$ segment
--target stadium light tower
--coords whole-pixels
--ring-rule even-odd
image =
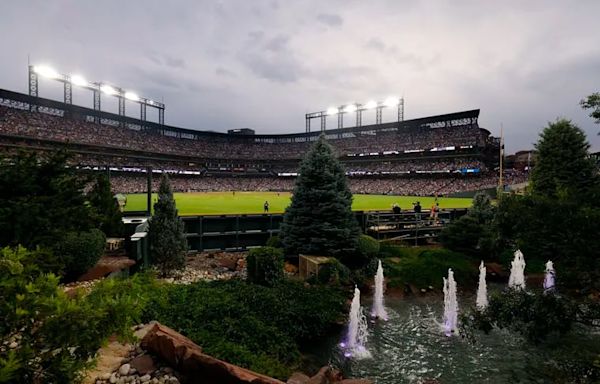
[[[326,131],[326,120],[327,116],[337,115],[338,124],[337,128],[343,128],[343,114],[348,113],[356,113],[356,126],[358,127],[362,126],[362,113],[367,110],[375,109],[376,113],[376,124],[382,124],[382,112],[383,108],[390,107],[390,108],[397,107],[398,114],[397,117],[399,122],[404,120],[404,99],[396,97],[389,97],[382,102],[378,102],[371,100],[364,104],[356,103],[351,103],[337,107],[331,107],[324,111],[313,112],[305,114],[306,124],[306,131],[307,133],[311,131],[311,120],[318,117],[320,120],[321,131]]]
[[[75,86],[93,91],[93,106],[94,110],[101,111],[101,94],[103,93],[109,96],[113,96],[118,98],[118,115],[125,116],[125,103],[127,99],[140,105],[140,120],[146,121],[146,110],[148,106],[158,109],[159,115],[159,124],[164,125],[164,113],[165,107],[164,103],[141,97],[133,92],[124,90],[106,83],[87,81],[82,75],[69,75],[61,74],[50,67],[43,65],[29,65],[29,96],[38,97],[39,85],[38,76],[62,82],[64,86],[64,104],[72,104],[72,88]],[[97,117],[95,122],[100,123],[99,118]],[[32,110],[36,109],[36,106],[31,106]]]

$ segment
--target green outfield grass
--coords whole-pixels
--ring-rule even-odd
[[[211,192],[207,193],[174,193],[180,215],[234,214],[245,214],[262,213],[265,200],[270,203],[270,213],[282,213],[290,202],[290,193],[262,192],[236,192],[234,197],[233,192]],[[429,209],[434,201],[434,197],[393,196],[381,195],[354,195],[353,209],[366,211],[371,210],[391,210],[392,204],[397,203],[403,209],[412,209],[412,203],[419,200],[424,210]],[[126,211],[142,211],[146,209],[146,194],[129,194],[127,198]],[[472,200],[468,198],[439,198],[440,208],[463,208],[470,207]],[[157,198],[156,194],[153,194],[153,203]]]

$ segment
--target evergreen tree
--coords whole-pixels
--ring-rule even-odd
[[[535,146],[538,153],[537,160],[531,176],[532,190],[533,194],[549,197],[559,197],[566,199],[580,197],[584,199],[589,198],[589,194],[597,187],[598,181],[597,170],[588,153],[590,146],[586,139],[585,133],[570,121],[565,119],[560,119],[548,125],[540,135],[540,139]]]
[[[68,154],[62,150],[47,156],[22,152],[10,158],[0,160],[0,246],[20,244],[32,248],[50,245],[67,232],[89,230],[92,226],[91,214],[83,190],[87,180],[76,173],[74,169],[67,166]]]
[[[307,254],[333,256],[339,257],[354,252],[357,246],[360,230],[354,214],[351,209],[352,199],[343,167],[335,156],[333,150],[322,135],[306,155],[300,166],[299,172],[290,206],[286,209],[281,230],[281,236],[283,245],[287,254]]]
[[[123,233],[123,229],[122,216],[117,199],[113,195],[108,177],[101,173],[96,179],[96,181],[87,197],[99,227],[108,237],[120,237]]]
[[[158,200],[154,206],[154,214],[150,220],[149,229],[149,237],[152,261],[159,269],[163,275],[175,269],[183,268],[185,264],[185,257],[187,249],[187,244],[183,222],[179,217],[171,186],[167,175],[163,173],[159,189]]]

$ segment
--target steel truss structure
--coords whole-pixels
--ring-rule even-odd
[[[311,132],[311,120],[316,119],[320,119],[320,131],[322,132],[326,130],[326,121],[328,116],[337,115],[337,129],[341,129],[344,128],[344,120],[343,115],[346,113],[356,113],[356,127],[362,127],[362,113],[370,109],[375,109],[376,117],[376,125],[382,124],[382,110],[386,107],[397,106],[397,122],[404,121],[404,98],[400,98],[394,101],[394,105],[389,105],[389,102],[378,102],[373,105],[356,103],[344,105],[325,111],[312,112],[305,114],[305,132],[307,133]]]
[[[39,67],[30,64],[28,68],[29,95],[35,97],[39,97],[39,75],[64,83],[64,104],[73,105],[73,98],[72,91],[74,86],[92,91],[93,95],[93,109],[99,112],[101,111],[101,94],[103,93],[114,96],[118,98],[118,116],[126,116],[126,99],[140,105],[140,119],[143,123],[147,121],[147,115],[146,111],[147,107],[158,109],[159,124],[164,126],[164,115],[165,105],[164,103],[141,97],[129,92],[124,91],[122,88],[114,87],[102,82],[87,82],[80,78],[75,81],[74,76],[56,73],[48,69],[43,70]],[[38,111],[38,106],[34,104],[30,104],[30,111]],[[99,123],[101,122],[99,117],[95,117],[94,122]]]

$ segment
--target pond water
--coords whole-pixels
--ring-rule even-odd
[[[518,336],[506,331],[495,331],[488,335],[480,335],[474,344],[459,336],[445,337],[440,323],[443,311],[443,297],[428,297],[410,299],[386,298],[386,308],[390,319],[386,322],[369,323],[370,336],[366,346],[371,354],[371,358],[357,360],[345,358],[343,352],[338,345],[343,335],[332,335],[320,349],[326,361],[342,370],[346,376],[360,378],[369,378],[378,384],[393,384],[429,382],[436,383],[536,383],[545,382],[538,374],[546,358],[543,348],[529,345]],[[474,304],[475,297],[459,298],[460,304]],[[371,301],[363,300],[363,305],[366,312],[370,310]]]

